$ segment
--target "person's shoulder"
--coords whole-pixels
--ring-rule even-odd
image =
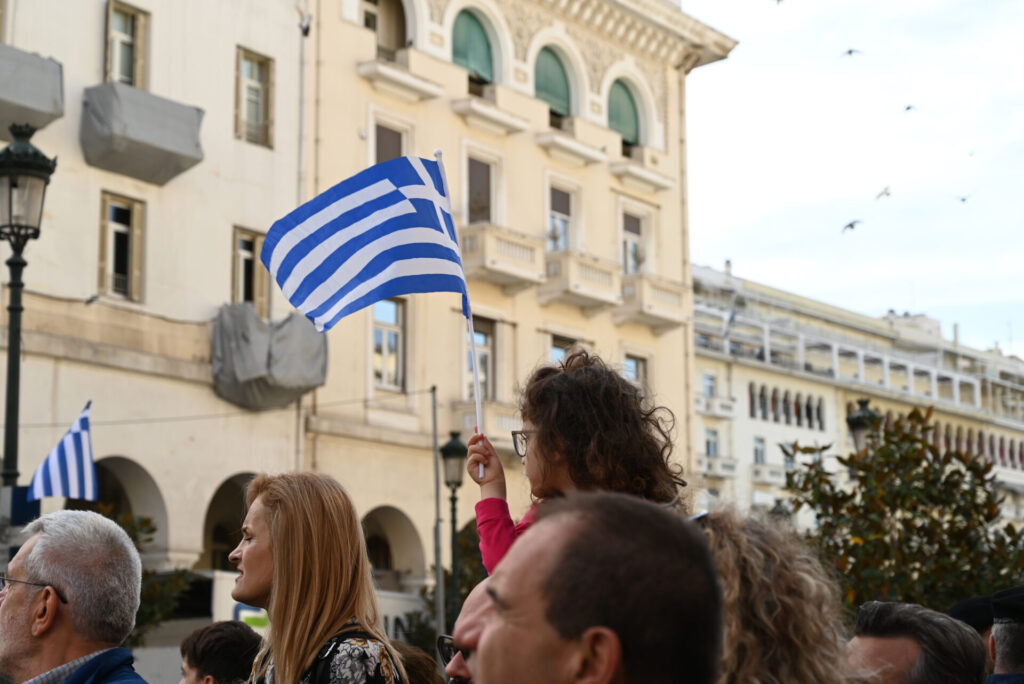
[[[71,675],[66,684],[146,684],[145,680],[135,671],[132,665],[134,658],[129,650],[121,647],[106,651],[93,658]]]
[[[317,677],[312,684],[398,684],[401,680],[391,656],[384,642],[368,634],[362,633],[342,633],[332,638],[321,653],[321,658],[327,661],[329,673],[327,678]]]

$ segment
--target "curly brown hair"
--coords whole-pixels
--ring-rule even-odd
[[[708,535],[723,593],[724,635],[719,684],[838,684],[849,681],[842,677],[845,634],[838,586],[815,555],[793,534],[768,521],[754,517],[742,517],[730,509],[710,512],[701,522]]]
[[[614,371],[598,356],[581,350],[573,353],[556,366],[543,366],[534,371],[521,394],[520,410],[523,418],[536,426],[535,451],[543,455],[538,461],[542,474],[563,467],[576,487],[583,490],[604,490],[628,493],[659,503],[672,503],[678,501],[679,489],[685,486],[680,467],[670,462],[673,445],[670,433],[674,425],[674,415],[666,407],[650,405],[639,388]]]

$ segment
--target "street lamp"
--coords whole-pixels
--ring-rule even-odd
[[[859,408],[849,415],[846,420],[849,429],[853,437],[857,454],[861,453],[866,447],[869,434],[876,434],[882,419],[881,414],[869,408],[869,399],[857,399]]]
[[[439,448],[443,459],[446,486],[450,487],[451,517],[451,572],[449,594],[449,620],[453,626],[458,607],[458,592],[457,571],[458,565],[457,490],[462,485],[468,448],[460,439],[460,431],[450,431],[451,440]]]
[[[23,288],[22,273],[27,263],[22,255],[28,240],[39,238],[45,190],[56,165],[56,158],[49,159],[29,141],[36,129],[26,124],[12,124],[9,129],[14,141],[0,152],[0,238],[11,243],[13,254],[6,262],[10,271],[8,312],[9,312],[3,468],[2,475],[4,488],[17,485],[18,437],[19,412],[22,296]]]

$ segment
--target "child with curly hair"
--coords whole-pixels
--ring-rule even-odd
[[[481,500],[476,507],[477,527],[484,566],[490,574],[514,541],[533,521],[534,508],[546,499],[574,490],[605,490],[627,493],[670,506],[679,505],[679,490],[687,484],[680,477],[681,467],[671,463],[673,414],[668,408],[649,405],[639,388],[606,365],[598,356],[578,350],[556,366],[541,366],[529,377],[519,403],[524,429],[513,432],[513,444],[524,465],[534,504],[518,523],[513,523],[507,503],[505,474],[496,451],[485,435],[477,433],[469,441],[467,471],[481,487]]]

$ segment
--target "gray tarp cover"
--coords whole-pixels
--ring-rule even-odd
[[[91,165],[159,185],[163,184],[203,160],[200,138],[200,126],[204,111],[199,108],[179,103],[124,84],[111,82],[85,89],[83,111],[80,129],[80,141],[86,161]]]
[[[260,318],[250,303],[223,305],[218,314],[212,334],[212,369],[215,391],[221,397],[243,407],[256,410],[282,407],[325,382],[327,365],[327,347],[325,334],[317,332],[311,322],[302,315],[294,313],[282,321],[269,324]]]
[[[11,140],[7,127],[9,123],[26,123],[40,129],[64,114],[62,63],[0,43],[0,123],[0,139]]]

